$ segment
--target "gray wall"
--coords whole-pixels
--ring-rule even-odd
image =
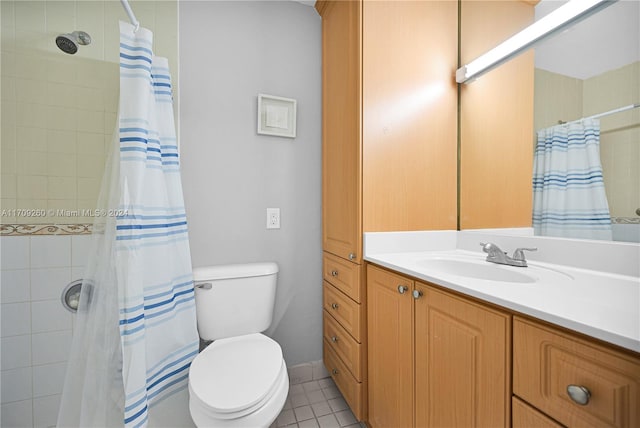
[[[181,1],[179,5],[180,19],[180,104],[182,171],[185,201],[189,224],[193,267],[218,264],[264,261],[276,261],[280,268],[274,323],[267,333],[281,344],[288,366],[322,359],[321,184],[321,20],[313,8],[295,2]],[[297,99],[297,138],[293,139],[258,135],[256,131],[257,93],[263,93]],[[266,207],[279,207],[281,211],[281,230],[266,230]]]

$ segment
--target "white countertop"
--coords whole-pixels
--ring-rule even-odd
[[[529,267],[525,268],[497,265],[485,261],[485,255],[479,249],[474,251],[456,248],[455,242],[442,245],[442,232],[437,240],[441,242],[437,245],[414,245],[402,252],[400,244],[369,246],[369,250],[365,252],[365,260],[407,275],[555,324],[622,347],[640,353],[640,280],[638,276],[624,275],[538,261],[529,260]],[[509,282],[480,279],[429,267],[430,261],[435,260],[460,260],[484,269],[484,263],[498,269],[498,273],[522,275],[532,278],[531,282]],[[389,247],[393,252],[385,252],[384,247]]]

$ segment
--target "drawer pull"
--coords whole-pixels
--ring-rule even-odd
[[[412,294],[414,299],[418,299],[423,295],[422,291],[417,290],[413,290]]]
[[[340,306],[336,303],[332,303],[331,306],[332,309],[337,310],[339,307]]]
[[[332,270],[331,272],[331,276],[335,277],[338,276],[338,271],[336,270]]]
[[[571,400],[580,405],[588,405],[591,395],[590,391],[586,387],[577,385],[567,385],[567,393],[571,399]]]
[[[337,335],[336,337],[335,335],[331,337],[331,341],[335,343],[336,342],[338,341]]]
[[[332,371],[332,375],[336,375],[340,373],[339,372],[338,370],[334,368]]]
[[[397,289],[400,294],[404,294],[408,289],[409,288],[405,285],[398,285]]]
[[[354,253],[350,253],[348,257],[350,261],[352,261],[356,259],[356,254]]]

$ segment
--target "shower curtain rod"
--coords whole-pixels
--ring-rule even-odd
[[[602,117],[621,112],[633,109],[640,107],[640,103],[635,103],[615,109],[601,113],[586,117],[576,120],[567,122],[559,121],[559,124],[570,124],[579,122],[586,119],[594,119]]]
[[[123,7],[128,16],[131,23],[131,24],[135,26],[135,31],[137,31],[140,25],[139,21],[136,18],[129,4],[128,0],[120,0]]]

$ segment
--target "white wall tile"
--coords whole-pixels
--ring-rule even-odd
[[[32,381],[31,368],[29,367],[10,370],[4,370],[0,373],[1,395],[3,404],[9,402],[25,400],[32,398]]]
[[[67,330],[71,329],[72,325],[71,323],[72,313],[68,311],[63,307],[60,299],[50,300],[32,302],[31,305],[32,318],[31,316],[32,332],[34,333]]]
[[[20,269],[29,268],[29,255],[30,237],[15,236],[17,237],[0,237],[0,269]]]
[[[33,397],[41,397],[61,393],[63,388],[65,372],[67,363],[63,363],[50,364],[33,367]]]
[[[72,267],[71,270],[71,276],[72,280],[82,279],[84,275],[85,271],[85,268],[83,267]]]
[[[61,398],[61,394],[52,395],[33,399],[33,427],[55,427],[57,422],[58,411],[60,404]]]
[[[31,331],[30,305],[27,301],[26,303],[20,303],[2,304],[0,317],[1,321],[1,337],[29,334]]]
[[[89,250],[91,246],[92,235],[79,235],[77,236],[73,236],[71,242],[72,254],[71,265],[75,267],[82,267],[86,266]]]
[[[2,270],[0,273],[0,282],[1,286],[0,299],[0,303],[12,303],[29,301],[30,297],[29,285],[30,283],[30,275],[28,269],[23,269],[19,270]]]
[[[15,16],[14,12],[15,8],[14,6],[14,2],[0,2],[1,18],[0,22],[3,28],[11,28],[15,27]]]
[[[0,342],[1,352],[1,370],[7,370],[31,366],[31,335],[21,335],[19,336],[3,337]]]
[[[4,427],[25,428],[29,428],[33,427],[32,408],[32,401],[30,399],[1,405],[1,419],[0,426]]]
[[[32,334],[32,362],[33,366],[63,362],[67,361],[72,339],[72,334],[71,330]]]
[[[32,301],[59,299],[65,287],[71,280],[71,267],[64,267],[62,268],[56,268],[34,269],[31,270],[31,297]]]
[[[31,238],[31,268],[65,267],[71,265],[71,236],[36,236]]]
[[[71,28],[75,27],[75,3],[71,1],[58,1],[54,2],[45,2],[46,14],[46,21],[47,31],[51,33],[65,33],[69,32]]]
[[[41,32],[45,31],[45,3],[40,1],[32,2],[15,2],[15,26],[20,29]]]

